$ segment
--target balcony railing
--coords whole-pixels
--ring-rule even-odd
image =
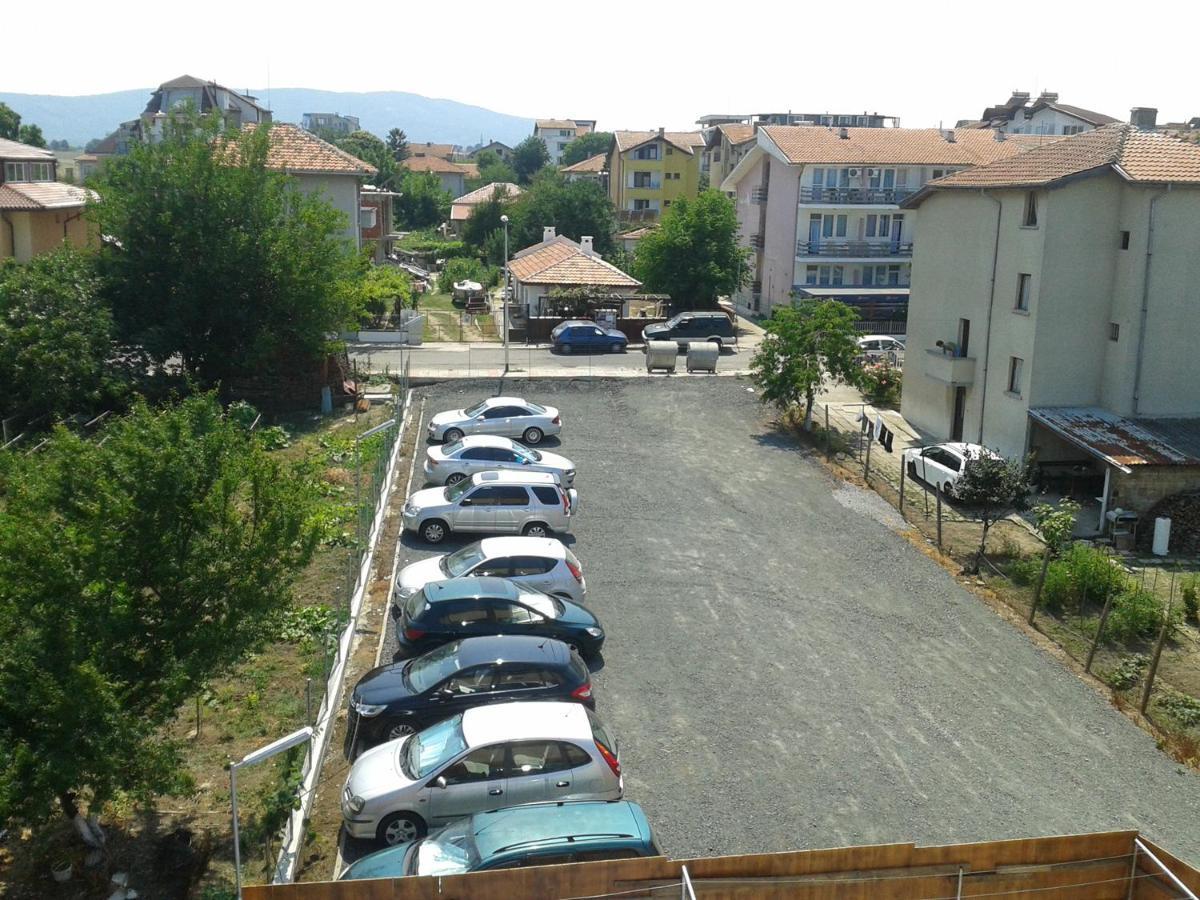
[[[636,182],[629,185],[629,189],[653,190],[657,190],[661,189],[661,181],[646,181]]]
[[[752,190],[750,199],[752,203],[759,204],[765,203],[768,198],[768,189],[761,187],[757,187]]]
[[[840,242],[826,241],[797,241],[796,256],[801,257],[812,256],[862,258],[888,258],[911,257],[913,246],[911,242],[897,243],[888,242],[844,241]]]
[[[898,188],[802,187],[800,191],[800,203],[852,204],[879,204],[896,205],[915,192],[906,188]]]

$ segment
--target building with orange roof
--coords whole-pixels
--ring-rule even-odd
[[[410,156],[401,161],[400,166],[410,171],[422,173],[429,172],[437,176],[443,189],[448,191],[456,198],[466,193],[466,179],[478,176],[478,167],[473,164],[456,163],[438,156]]]
[[[606,187],[607,169],[607,154],[599,153],[571,165],[560,167],[559,171],[566,181],[594,181]]]
[[[699,190],[704,139],[701,132],[669,132],[661,128],[655,131],[614,131],[614,143],[608,154],[608,193],[620,216],[629,220],[654,221],[679,198],[695,198]]]
[[[528,316],[544,315],[552,292],[557,289],[590,288],[612,295],[633,295],[641,285],[639,281],[603,259],[594,251],[592,237],[584,235],[578,243],[563,235],[557,235],[555,226],[545,226],[543,241],[515,253],[509,263],[513,302]]]
[[[576,138],[595,131],[596,120],[556,119],[536,119],[533,135],[545,144],[551,165],[559,166],[564,149]]]
[[[52,250],[66,243],[76,247],[86,245],[94,238],[84,220],[86,203],[96,195],[88,189],[56,181],[57,160],[51,151],[0,138],[0,261],[11,258],[19,262],[28,262],[32,257]]]

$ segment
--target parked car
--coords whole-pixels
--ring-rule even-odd
[[[581,704],[556,702],[516,702],[472,708],[410,736],[384,743],[363,753],[351,767],[340,800],[345,829],[351,837],[376,840],[390,846],[424,837],[428,828],[479,812],[527,803],[575,799],[600,800],[620,799],[624,790],[617,745],[596,715]]]
[[[490,435],[469,435],[451,444],[433,445],[427,447],[423,471],[428,481],[451,485],[480,471],[513,469],[538,472],[549,472],[555,475],[560,483],[566,486],[573,484],[576,473],[574,462],[560,455],[527,447],[509,438]]]
[[[410,660],[377,667],[361,677],[350,696],[345,745],[347,758],[354,757],[356,747],[364,748],[413,733],[473,706],[521,700],[558,700],[583,703],[593,709],[595,703],[588,669],[581,657],[562,641],[532,635],[507,634],[472,637],[452,641]]]
[[[604,644],[605,633],[597,617],[585,606],[506,579],[493,577],[467,577],[432,583],[391,609],[396,619],[396,634],[399,652],[405,655],[414,655],[454,640],[475,636],[508,634],[533,635],[560,640],[586,658],[594,657]]]
[[[677,315],[660,324],[648,325],[643,331],[643,340],[674,340],[682,350],[694,342],[712,342],[721,347],[735,347],[737,343],[736,329],[732,320],[725,313],[717,311],[689,311]]]
[[[902,456],[910,477],[921,479],[947,496],[953,496],[956,484],[971,459],[984,455],[995,456],[992,451],[978,444],[955,442],[946,442],[923,447],[906,448]]]
[[[427,543],[438,544],[452,531],[465,531],[520,534],[535,537],[547,537],[555,532],[566,533],[570,530],[571,519],[578,509],[578,491],[560,486],[555,475],[549,473],[505,470],[480,472],[453,485],[420,490],[409,497],[402,511],[403,529],[418,532]]]
[[[873,362],[884,358],[895,365],[903,361],[905,350],[904,342],[896,338],[885,335],[865,335],[857,340],[860,354],[866,359]]]
[[[597,352],[625,352],[629,339],[619,330],[602,326],[593,321],[585,320],[569,320],[561,323],[552,330],[551,335],[553,351],[569,354],[575,350]]]
[[[586,582],[579,559],[560,541],[550,538],[516,537],[495,537],[471,543],[452,553],[431,557],[410,564],[398,572],[392,603],[400,604],[427,585],[451,578],[470,576],[491,576],[509,579],[518,584],[536,587],[552,595],[582,603],[586,597]]]
[[[560,433],[562,424],[559,412],[555,407],[542,406],[516,397],[490,397],[466,409],[445,411],[435,415],[428,424],[429,439],[453,443],[468,434],[489,434],[521,438],[526,445],[537,445],[546,437]]]
[[[340,875],[340,880],[402,877],[408,875],[447,875],[496,869],[661,855],[642,807],[628,800],[604,801],[566,801],[535,803],[484,812],[449,823],[418,841],[380,850],[354,862]]]

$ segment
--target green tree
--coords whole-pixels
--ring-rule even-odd
[[[479,166],[479,175],[474,178],[467,179],[467,190],[473,190],[494,183],[510,183],[514,184],[518,182],[518,176],[514,169],[505,162],[497,161],[486,166]]]
[[[550,158],[544,142],[535,136],[531,135],[516,146],[513,151],[512,162],[512,167],[517,174],[520,184],[527,184],[531,182],[535,174],[550,163]]]
[[[5,103],[0,102],[0,138],[11,140],[18,140],[21,119],[20,115]]]
[[[0,820],[33,824],[50,818],[57,809],[74,819],[81,803],[94,811],[120,791],[139,799],[188,787],[176,743],[165,738],[161,729],[208,678],[224,673],[267,636],[269,620],[291,602],[293,578],[310,557],[315,543],[312,488],[270,457],[246,429],[226,419],[214,396],[206,393],[155,411],[142,404],[104,430],[104,441],[84,440],[60,427],[37,455],[5,454],[0,460],[0,637],[6,650],[0,657]]]
[[[670,294],[674,309],[701,309],[716,308],[718,296],[731,294],[743,285],[748,274],[748,250],[739,246],[737,218],[733,202],[718,191],[705,191],[691,201],[679,198],[663,215],[659,226],[637,243],[635,272],[649,291]]]
[[[110,361],[113,357],[113,321],[109,310],[102,300],[92,257],[65,246],[50,253],[38,255],[25,265],[0,268],[0,394],[6,398],[5,414],[34,418],[48,413],[53,421],[72,414],[95,412],[122,397],[124,381]]]
[[[38,125],[30,123],[21,125],[19,129],[17,140],[21,143],[36,147],[42,148],[46,148],[46,142],[42,130]]]
[[[981,540],[969,571],[975,575],[979,572],[985,550],[987,536],[993,524],[1010,511],[1022,511],[1029,508],[1029,468],[1026,462],[1004,458],[998,454],[989,451],[970,455],[953,489],[955,496],[965,505],[973,508],[981,523]]]
[[[362,295],[360,306],[373,321],[380,322],[389,314],[396,314],[402,309],[413,306],[412,278],[405,271],[390,265],[369,265],[361,280],[360,287]]]
[[[616,218],[614,209],[605,191],[597,183],[584,181],[566,182],[556,171],[548,170],[538,174],[531,186],[510,207],[510,247],[513,252],[541,241],[544,226],[555,226],[558,233],[577,240],[586,235],[593,237],[595,250],[603,256],[609,255],[615,247]]]
[[[190,119],[168,128],[161,142],[134,145],[128,155],[112,159],[102,174],[92,214],[100,232],[116,239],[100,256],[100,270],[122,343],[141,348],[159,366],[177,354],[186,372],[206,385],[271,368],[292,368],[322,358],[327,351],[327,335],[355,317],[351,287],[358,271],[353,249],[344,236],[345,217],[321,197],[300,192],[290,178],[266,169],[269,128],[259,128],[218,140],[218,122]]]
[[[448,219],[453,198],[450,192],[444,189],[439,178],[431,172],[405,171],[400,182],[401,197],[395,199],[394,216],[398,227],[408,229],[420,229],[436,227]]]
[[[858,376],[857,314],[850,306],[833,300],[804,302],[795,306],[777,307],[765,325],[766,335],[750,362],[751,376],[759,389],[761,402],[774,404],[784,414],[804,402],[804,429],[811,429],[812,413],[816,395],[836,383],[855,383]]]
[[[601,153],[607,154],[612,147],[614,139],[612,133],[604,132],[593,132],[577,137],[564,148],[560,161],[560,166],[569,166]]]
[[[486,168],[502,162],[498,154],[494,150],[486,149],[478,152],[474,157],[474,162],[481,171]]]
[[[395,159],[389,145],[368,131],[360,130],[338,138],[335,143],[342,150],[373,166],[377,170],[376,174],[371,180],[374,185],[387,189],[395,189],[398,171]]]
[[[463,225],[461,236],[464,242],[476,248],[482,254],[492,235],[504,228],[501,218],[511,204],[511,200],[505,199],[505,195],[497,189],[489,199],[476,205]],[[502,264],[502,258],[497,260],[489,259],[492,264]],[[502,249],[499,256],[503,256]]]
[[[392,128],[388,133],[386,144],[393,160],[397,163],[401,162],[410,155],[407,136],[403,130],[398,128]]]

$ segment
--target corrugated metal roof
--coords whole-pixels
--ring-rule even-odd
[[[1071,442],[1127,473],[1131,472],[1133,466],[1200,466],[1200,419],[1127,419],[1098,407],[1039,407],[1029,409],[1029,417]]]

